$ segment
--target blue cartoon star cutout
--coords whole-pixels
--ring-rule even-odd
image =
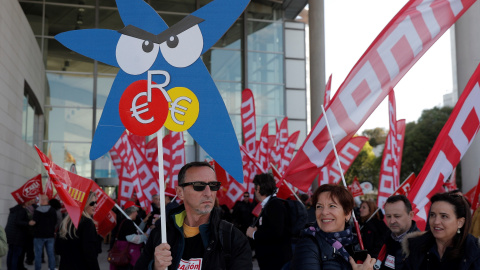
[[[142,0],[116,0],[118,10],[125,27],[121,30],[97,29],[76,30],[58,34],[55,38],[66,47],[78,53],[106,64],[120,68],[111,88],[100,120],[94,135],[90,152],[90,160],[97,159],[111,149],[125,129],[137,135],[147,136],[156,132],[163,126],[170,130],[179,132],[187,130],[198,144],[232,176],[241,183],[243,182],[242,160],[236,135],[224,103],[208,71],[200,57],[217,42],[241,14],[248,4],[250,0],[215,0],[187,16],[169,28],[155,10]]]

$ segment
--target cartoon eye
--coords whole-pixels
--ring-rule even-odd
[[[186,67],[192,64],[200,57],[203,47],[203,37],[200,28],[196,25],[192,27],[179,34],[174,36],[170,36],[166,41],[160,44],[160,49],[166,61],[171,65],[175,67],[180,68]]]
[[[153,41],[144,40],[125,35],[122,35],[119,40],[116,49],[116,55],[117,61],[121,69],[127,73],[133,75],[138,75],[143,73],[149,69],[153,64],[157,57],[159,49],[159,45],[152,42]]]

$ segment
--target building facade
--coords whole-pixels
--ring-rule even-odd
[[[0,110],[0,124],[5,126],[0,141],[6,150],[0,169],[0,220],[6,220],[8,208],[15,205],[10,193],[22,185],[26,180],[44,171],[32,145],[36,145],[52,158],[55,163],[67,169],[75,162],[78,175],[94,179],[103,186],[116,185],[116,174],[108,154],[94,161],[89,161],[89,152],[93,135],[118,68],[106,65],[73,52],[54,39],[57,34],[72,30],[98,28],[118,30],[124,27],[117,10],[115,0],[5,0],[0,13],[0,80],[4,106]],[[306,4],[305,0],[276,1],[266,0],[252,0],[244,13],[227,32],[202,58],[223,98],[240,142],[242,142],[240,109],[242,88],[250,88],[255,95],[258,131],[265,123],[269,123],[270,134],[275,133],[275,121],[287,116],[290,132],[301,130],[299,142],[304,140],[307,128],[306,101],[306,77],[305,24],[294,19]],[[172,25],[212,0],[145,0],[155,9],[168,25]],[[202,160],[208,156],[185,131],[187,161]]]

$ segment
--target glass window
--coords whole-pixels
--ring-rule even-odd
[[[283,26],[281,21],[273,22],[248,21],[247,25],[248,33],[248,49],[251,51],[279,52],[283,52]]]
[[[281,9],[276,9],[271,5],[267,5],[252,1],[247,7],[247,17],[250,18],[265,20],[278,20],[282,18],[282,13]]]
[[[117,173],[116,169],[113,165],[110,155],[107,153],[101,157],[95,160],[95,177],[98,178],[113,178],[118,176]]]
[[[105,105],[107,98],[113,83],[115,79],[115,76],[100,76],[100,74],[97,78],[97,109],[103,109]]]
[[[28,144],[33,146],[34,142],[33,138],[35,121],[35,115],[34,108],[29,103],[28,96],[24,96],[23,102],[22,117],[22,137],[24,141]]]
[[[49,32],[45,34],[49,36],[54,36],[60,33],[72,30],[84,29],[88,29],[95,28],[95,15],[94,2],[93,5],[88,6],[88,5],[69,6],[53,5],[46,4],[45,9],[46,18],[45,23],[45,29]],[[68,0],[64,0],[67,1],[72,2],[74,1]],[[78,1],[75,1],[75,4],[78,4]],[[90,0],[93,2],[94,0]]]
[[[124,28],[125,26],[122,21],[119,13],[117,9],[108,9],[100,8],[99,13],[99,27],[100,29],[104,29],[119,30]],[[113,6],[117,7],[116,6],[115,2],[113,0]]]
[[[239,19],[234,23],[231,27],[217,42],[213,47],[225,48],[230,49],[236,49],[240,50],[242,45],[241,44],[241,38],[243,34],[243,20]]]
[[[242,77],[242,69],[241,52],[232,50],[213,49],[208,51],[204,54],[202,58],[211,75],[214,80],[231,81],[241,81]]]
[[[47,77],[49,85],[49,90],[50,92],[46,99],[48,105],[59,106],[92,107],[93,101],[93,80],[92,75],[84,75],[61,73],[47,73]]]
[[[56,40],[52,38],[47,39],[47,47],[44,49],[48,51],[47,60],[47,70],[54,71],[83,72],[93,73],[93,60],[89,58],[72,51],[64,46]]]
[[[59,166],[69,171],[73,163],[75,165],[77,174],[83,177],[90,178],[91,176],[91,162],[89,158],[90,147],[90,143],[79,143],[57,142],[50,142],[46,141],[44,144],[44,152],[46,152],[47,156],[51,157],[52,161]]]
[[[66,107],[45,107],[45,119],[47,130],[46,128],[45,140],[58,141],[88,142],[91,142],[92,138],[92,109],[85,109]]]
[[[258,115],[269,115],[279,117],[284,115],[284,85],[254,84],[252,83],[247,86],[252,90],[254,97],[255,101],[256,113]]]
[[[275,83],[282,84],[284,83],[283,64],[283,55],[281,54],[266,53],[252,52],[248,52],[248,78],[250,82],[267,83]]]

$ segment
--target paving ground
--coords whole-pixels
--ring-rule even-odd
[[[103,252],[99,255],[98,259],[100,267],[101,270],[109,270],[109,264],[107,261],[107,255],[108,245],[104,244],[103,243],[102,248]],[[2,262],[0,268],[1,269],[7,269],[6,266],[6,256],[1,258]],[[259,270],[259,268],[256,259],[255,261],[254,259],[253,264],[254,265],[253,270]],[[43,265],[42,263],[42,270],[48,270],[48,263],[44,263]],[[25,267],[29,270],[33,270],[36,268],[32,265],[33,266],[27,265],[25,264]]]

